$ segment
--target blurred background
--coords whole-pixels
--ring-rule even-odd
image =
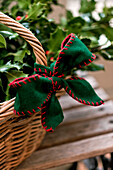
[[[101,87],[103,87],[105,90],[110,96],[113,100],[113,74],[112,76],[113,70],[113,62],[110,60],[106,60],[102,58],[104,57],[101,57],[94,63],[103,64],[105,68],[104,72],[103,70],[98,72],[89,72],[90,75],[94,76],[99,83]],[[81,13],[79,12],[81,5],[81,1],[79,0],[59,0],[59,3],[63,4],[67,10],[70,10],[73,14],[73,16],[78,17],[76,16],[81,16]],[[100,20],[99,13],[103,13],[103,10],[105,6],[109,9],[110,7],[110,10],[113,6],[113,1],[111,0],[96,0],[95,7],[94,11],[92,13],[93,17],[98,21]],[[51,17],[55,19],[58,23],[60,20],[59,15],[61,16],[65,16],[66,14],[66,10],[61,7],[55,7],[55,6],[53,7],[54,11],[49,15],[50,19]],[[104,29],[103,32],[101,29],[101,33],[102,35],[100,41],[101,44],[105,44],[103,43],[106,42],[106,38],[104,33]],[[113,21],[111,17],[111,27],[113,27]],[[111,45],[110,44],[110,42],[107,42],[107,46]],[[113,37],[113,29],[111,30],[112,32],[112,39]],[[88,13],[88,11],[86,14],[87,17]],[[105,22],[104,24],[106,24],[106,19]],[[109,15],[105,17],[109,17]],[[109,33],[110,35],[110,32]]]

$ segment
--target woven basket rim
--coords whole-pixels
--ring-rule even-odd
[[[40,42],[29,29],[26,28],[21,24],[5,14],[1,12],[0,13],[0,23],[1,23],[5,25],[10,28],[17,33],[22,37],[32,46],[34,54],[35,54],[36,59],[36,63],[47,66],[47,59],[45,55],[45,52],[43,48],[41,43]],[[13,117],[18,117],[18,115],[15,115],[13,111],[14,110],[14,106],[13,108],[15,98],[9,100],[7,101],[2,102],[4,103],[0,103],[0,123],[2,123],[2,122],[10,117],[12,118]]]

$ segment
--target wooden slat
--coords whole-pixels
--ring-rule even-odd
[[[87,121],[93,119],[95,119],[103,117],[110,115],[113,115],[113,101],[107,101],[105,104],[97,107],[93,107],[89,106],[77,108],[76,109],[74,108],[67,110],[65,110],[63,111],[64,115],[64,119],[63,124],[75,123],[83,121]]]
[[[59,145],[66,143],[74,142],[75,141],[92,137],[108,133],[113,132],[113,115],[111,116],[109,116],[101,118],[88,121],[81,122],[77,123],[69,124],[65,126],[60,126],[56,129],[54,133],[50,134],[46,134],[45,140],[42,143],[40,147],[40,149],[49,147]]]
[[[83,106],[85,107],[86,106],[78,102],[71,97],[67,94],[66,94],[60,98],[59,101],[63,110],[69,109],[75,107],[73,108],[78,107],[82,107],[80,106],[84,107]],[[102,88],[99,88],[94,91],[102,98],[102,99],[106,101],[107,99],[108,101],[109,97],[106,93]]]
[[[18,170],[41,170],[50,168],[62,165],[73,162],[88,158],[93,157],[99,155],[105,154],[111,152],[113,152],[113,133],[108,133],[110,134],[107,134],[91,138],[83,140],[77,142],[73,142],[71,143],[58,146],[46,149],[40,150],[35,152],[16,169]]]

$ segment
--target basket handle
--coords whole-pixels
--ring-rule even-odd
[[[1,12],[0,13],[0,23],[4,24],[5,25],[10,28],[16,32],[22,37],[32,46],[34,54],[35,54],[36,58],[36,63],[47,66],[47,58],[46,58],[44,50],[40,42],[33,34],[30,30],[24,27],[24,26],[13,19]]]

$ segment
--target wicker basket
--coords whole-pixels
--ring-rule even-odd
[[[40,112],[34,113],[31,117],[27,118],[20,117],[16,116],[13,112],[14,106],[14,102],[15,98],[11,99],[11,100],[0,103],[0,170],[8,170],[13,169],[17,166],[26,158],[31,155],[32,152],[38,148],[45,134],[45,130],[42,128],[41,121],[41,116]],[[44,50],[43,49],[41,44],[33,34],[27,29],[22,25],[6,15],[1,12],[0,13],[0,21],[3,25],[4,24],[22,36],[33,48],[34,53],[36,57],[36,62],[43,65],[47,65],[47,62]]]

